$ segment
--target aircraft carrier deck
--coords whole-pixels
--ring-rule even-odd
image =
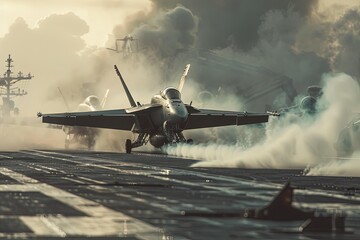
[[[244,169],[196,168],[189,167],[195,160],[178,158],[155,154],[135,153],[130,155],[119,153],[51,150],[26,150],[10,152],[0,152],[0,237],[16,239],[30,238],[43,239],[59,239],[65,237],[73,239],[160,239],[164,240],[183,239],[360,239],[360,178],[340,177],[313,177],[303,176],[300,170]],[[304,209],[311,209],[323,213],[340,213],[346,215],[346,233],[324,232],[289,233],[283,229],[297,229],[304,221],[272,221],[258,220],[239,217],[215,217],[201,216],[201,213],[240,213],[249,208],[259,208],[269,203],[287,181],[297,188],[295,192],[295,205]]]

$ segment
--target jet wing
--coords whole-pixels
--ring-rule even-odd
[[[197,109],[196,108],[197,112],[193,111],[195,113],[190,113],[183,129],[194,129],[203,128],[224,126],[237,125],[244,125],[262,123],[267,122],[270,114],[262,113],[253,113],[243,112],[225,111],[213,110],[201,109]]]
[[[74,112],[64,113],[46,114],[42,114],[40,112],[37,116],[42,117],[42,122],[46,123],[70,126],[79,126],[90,127],[103,128],[123,130],[131,130],[135,122],[135,118],[133,114],[126,113],[125,109],[119,109],[117,110],[94,111],[86,112]]]

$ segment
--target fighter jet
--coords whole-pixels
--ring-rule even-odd
[[[92,149],[95,144],[97,135],[99,134],[99,130],[95,128],[84,127],[72,126],[67,126],[63,125],[61,128],[65,132],[66,136],[65,141],[65,148],[68,149],[71,143],[79,143],[87,145],[88,149]],[[93,95],[89,96],[78,106],[77,111],[81,112],[98,111],[104,108],[107,98],[109,92],[108,88],[101,102],[97,96]],[[68,109],[70,108],[60,89],[59,90],[61,94]]]
[[[156,148],[161,148],[164,144],[181,143],[192,143],[192,139],[186,139],[183,134],[184,130],[205,128],[234,125],[242,125],[262,123],[267,122],[269,117],[273,113],[254,113],[216,110],[202,109],[198,109],[188,104],[184,104],[181,98],[181,93],[190,67],[189,63],[185,68],[178,87],[168,87],[164,89],[158,94],[153,96],[149,104],[141,104],[135,101],[130,92],[123,78],[116,65],[114,67],[119,77],[127,96],[131,106],[130,108],[101,111],[77,112],[47,114],[37,113],[44,123],[57,124],[64,125],[114,129],[131,131],[138,136],[134,142],[129,139],[126,140],[125,147],[127,153],[131,153],[132,149],[143,145],[149,142]]]
[[[114,51],[117,53],[118,53],[122,52],[124,55],[125,56],[131,55],[134,51],[132,47],[132,42],[135,41],[139,40],[132,37],[134,36],[128,35],[121,39],[116,39],[115,42],[115,49],[111,48],[106,48],[109,50]],[[120,50],[118,44],[119,41],[122,41],[123,43],[122,47]],[[138,45],[137,45],[136,46],[136,52],[138,49]],[[136,45],[137,43],[136,41]]]
[[[307,115],[314,115],[318,113],[317,104],[319,100],[323,94],[322,89],[320,86],[315,85],[307,87],[307,91],[308,95],[302,98],[300,102],[300,104],[293,106],[279,109],[277,112],[284,113],[291,112],[296,114],[300,116]]]

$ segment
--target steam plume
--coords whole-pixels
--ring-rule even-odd
[[[274,118],[272,124],[268,124],[267,135],[265,141],[250,148],[244,148],[241,144],[235,145],[230,145],[206,144],[195,146],[183,145],[176,147],[167,147],[165,151],[169,154],[205,160],[193,165],[199,167],[233,167],[256,168],[304,168],[308,166],[316,166],[329,161],[329,157],[336,157],[336,153],[334,147],[334,143],[340,131],[352,115],[353,112],[359,110],[360,90],[358,83],[349,76],[342,74],[330,74],[323,77],[324,87],[324,95],[318,105],[319,108],[326,108],[316,116],[298,117],[296,122],[289,120],[295,116],[288,114],[282,117],[278,120]],[[316,167],[308,173],[316,173]],[[336,167],[334,167],[332,171],[336,171]],[[331,163],[333,166],[337,163]]]

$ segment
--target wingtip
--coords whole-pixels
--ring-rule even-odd
[[[274,116],[279,117],[280,115],[280,113],[279,113],[275,111],[276,112],[267,111],[267,114],[270,116]]]

